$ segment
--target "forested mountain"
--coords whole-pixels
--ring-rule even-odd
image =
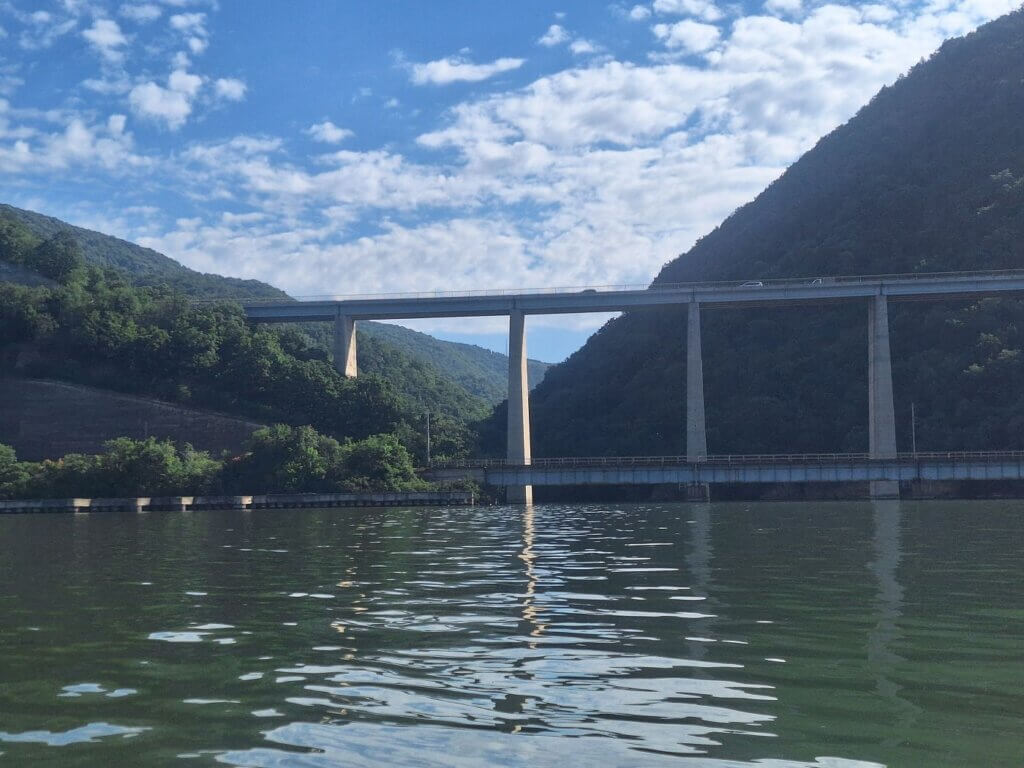
[[[447,342],[397,326],[366,322],[360,324],[359,365],[363,371],[380,374],[398,390],[424,407],[476,418],[487,407],[504,399],[507,391],[507,357],[474,345]],[[289,298],[284,292],[265,283],[196,272],[154,250],[108,235],[71,225],[58,219],[0,203],[0,220],[12,220],[21,224],[28,233],[42,241],[64,234],[76,241],[87,263],[121,270],[135,285],[168,287],[197,297],[252,298]],[[4,262],[0,253],[0,279],[23,283],[38,282],[38,276]],[[325,354],[329,346],[329,327],[306,326],[307,330]],[[530,360],[531,383],[542,379],[548,364]]]
[[[764,192],[662,270],[655,282],[757,279],[1024,267],[1024,12],[1015,12],[950,43],[876,97],[846,124],[824,138]],[[794,309],[704,310],[702,323],[709,452],[749,452],[852,451],[867,450],[867,306]],[[1024,303],[1016,299],[890,305],[890,317],[899,449],[910,449],[910,403],[916,404],[919,450],[1024,448]],[[668,310],[625,315],[610,322],[564,364],[551,369],[533,397],[534,455],[671,454],[684,452],[685,311]]]
[[[336,371],[324,352],[300,329],[250,325],[238,303],[228,299],[193,304],[190,295],[165,285],[136,286],[122,270],[86,264],[76,239],[65,231],[40,240],[17,220],[0,216],[0,258],[13,278],[36,274],[39,280],[0,281],[0,371],[8,375],[55,379],[207,409],[264,422],[310,425],[333,438],[359,440],[390,433],[415,457],[424,456],[423,420],[431,411],[434,456],[457,456],[473,450],[475,440],[469,423],[486,415],[487,405],[421,361],[411,360],[404,352],[369,343],[365,355],[387,359],[390,374],[416,393],[416,398],[406,396],[386,379],[369,371],[355,379],[346,379]]]

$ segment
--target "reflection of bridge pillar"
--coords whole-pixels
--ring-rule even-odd
[[[903,613],[904,591],[898,579],[898,570],[902,556],[901,537],[902,512],[900,502],[895,500],[873,501],[874,543],[875,558],[869,565],[877,580],[877,623],[868,635],[867,654],[870,670],[876,681],[876,691],[894,711],[885,714],[896,719],[899,727],[892,729],[892,736],[886,742],[886,746],[896,746],[912,726],[917,713],[916,707],[900,696],[900,687],[895,679],[898,673],[898,666],[903,660],[892,648],[901,636],[898,625]]]
[[[876,294],[869,305],[869,452],[872,459],[896,457],[895,418],[889,336],[889,328],[886,295]],[[872,481],[870,485],[870,497],[875,498],[896,498],[900,495],[898,481]]]
[[[347,378],[354,378],[357,374],[357,353],[355,321],[351,317],[339,314],[335,319],[334,324],[333,351],[335,369]]]
[[[704,612],[711,613],[712,563],[713,553],[711,508],[709,504],[698,504],[691,507],[692,521],[689,528],[690,537],[684,558],[690,578],[691,594],[695,597],[704,597],[705,601],[701,605]],[[687,640],[688,658],[695,660],[703,660],[708,654],[709,649],[707,640]],[[713,640],[714,615],[701,620],[700,628],[694,630],[694,634]],[[698,677],[707,677],[697,667],[694,671]]]
[[[688,462],[701,462],[706,460],[707,452],[701,335],[699,304],[695,301],[688,304],[687,337],[687,361],[686,366],[687,376],[686,399],[686,453]],[[693,483],[687,489],[687,501],[706,501],[709,497],[709,486],[705,483]]]
[[[514,310],[510,313],[509,330],[509,361],[507,458],[510,463],[521,464],[528,464],[531,458],[531,449],[529,395],[525,330],[525,317],[522,311]],[[506,501],[513,504],[532,504],[532,486],[507,486]]]

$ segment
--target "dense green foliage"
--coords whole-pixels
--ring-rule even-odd
[[[1024,267],[1024,32],[1024,13],[1017,12],[949,44],[894,85],[883,90],[849,123],[828,135],[765,191],[662,271],[656,282],[762,279],[847,274],[901,273]],[[860,305],[798,309],[704,310],[702,324],[709,452],[714,453],[867,450],[867,310]],[[910,405],[916,403],[919,450],[1024,448],[1024,304],[1015,300],[987,300],[975,303],[891,304],[890,319],[899,448],[910,449]],[[566,363],[551,369],[533,397],[535,455],[672,454],[685,450],[685,312],[668,310],[629,314],[610,322]],[[501,415],[490,429],[492,450],[500,450]]]
[[[313,492],[422,490],[428,486],[415,475],[411,455],[393,435],[375,435],[358,442],[348,441],[343,443],[319,434],[309,427],[292,428],[282,424],[254,432],[243,458],[226,465],[222,478],[223,486],[229,490],[254,489],[250,492]]]
[[[85,265],[75,243],[60,232],[48,241],[38,241],[15,222],[0,220],[0,261],[50,272],[49,284],[34,287],[0,282],[0,368],[8,373],[65,380],[212,409],[261,421],[311,425],[329,436],[359,440],[375,434],[393,434],[418,458],[425,457],[424,419],[427,406],[402,398],[386,380],[369,372],[350,380],[338,374],[325,354],[300,330],[248,325],[240,306],[227,300],[195,304],[171,288],[134,286],[120,272]],[[404,359],[396,362],[410,386],[420,385],[425,393],[453,406],[436,414],[432,423],[434,456],[457,457],[472,448],[473,435],[465,420],[484,415],[484,405],[450,382],[436,378],[431,369]]]
[[[302,360],[284,351],[275,333],[247,325],[239,306],[229,303],[194,306],[180,295],[158,288],[136,288],[115,276],[91,268],[83,282],[35,289],[0,283],[0,360],[5,370],[16,370],[32,376],[67,380],[125,392],[150,395],[169,401],[207,407],[260,420],[311,424],[328,433],[342,437],[361,438],[373,433],[396,431],[403,417],[401,403],[388,385],[376,376],[343,379],[326,360]]]
[[[105,453],[98,455],[70,454],[57,461],[19,462],[12,448],[0,444],[0,498],[130,497],[135,496],[192,495],[208,493],[273,493],[395,491],[422,490],[430,486],[415,474],[411,456],[394,435],[374,435],[360,441],[338,441],[322,435],[308,427],[274,426],[255,431],[241,457],[219,461],[186,445],[179,448],[169,441],[118,439],[107,442]]]

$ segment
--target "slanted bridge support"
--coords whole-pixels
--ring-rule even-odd
[[[354,319],[346,315],[338,314],[334,321],[333,353],[334,357],[334,364],[337,371],[346,377],[353,378],[357,376],[357,358],[356,323]]]

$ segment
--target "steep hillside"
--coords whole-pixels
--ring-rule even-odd
[[[0,443],[12,446],[21,460],[30,461],[59,458],[70,453],[101,454],[105,442],[120,437],[169,439],[179,444],[190,443],[194,448],[219,456],[224,450],[237,455],[245,442],[261,424],[216,413],[136,396],[54,381],[0,377]]]
[[[378,373],[389,381],[398,391],[416,395],[416,399],[442,411],[450,412],[470,403],[475,411],[503,400],[507,391],[507,357],[477,346],[446,342],[400,327],[375,323],[363,323],[360,332],[370,339],[363,364],[368,372]],[[244,280],[197,272],[154,250],[101,233],[71,225],[58,219],[0,203],[0,221],[6,217],[17,221],[35,237],[44,240],[66,232],[78,243],[87,262],[120,270],[129,275],[135,284],[167,286],[199,297],[254,298],[289,298],[283,291],[256,280]],[[22,270],[15,275],[13,265],[4,265],[0,260],[0,280],[31,282],[31,274]],[[412,366],[438,382],[425,389],[402,375]],[[548,364],[530,360],[531,381],[536,384],[543,376]],[[326,351],[328,328],[309,327],[313,336]],[[465,390],[453,398],[444,397],[453,387]]]
[[[848,123],[823,139],[768,189],[664,269],[655,282],[1024,268],[1024,13],[1016,12],[952,42],[877,96]],[[702,324],[709,449],[712,453],[865,450],[867,444],[866,307],[705,311]],[[918,449],[1024,448],[1024,304],[1009,299],[978,302],[896,305],[890,309],[899,447],[909,449],[910,403],[916,404]],[[626,315],[607,324],[583,349],[549,372],[533,398],[535,455],[678,453],[684,449],[685,313],[668,311]]]

